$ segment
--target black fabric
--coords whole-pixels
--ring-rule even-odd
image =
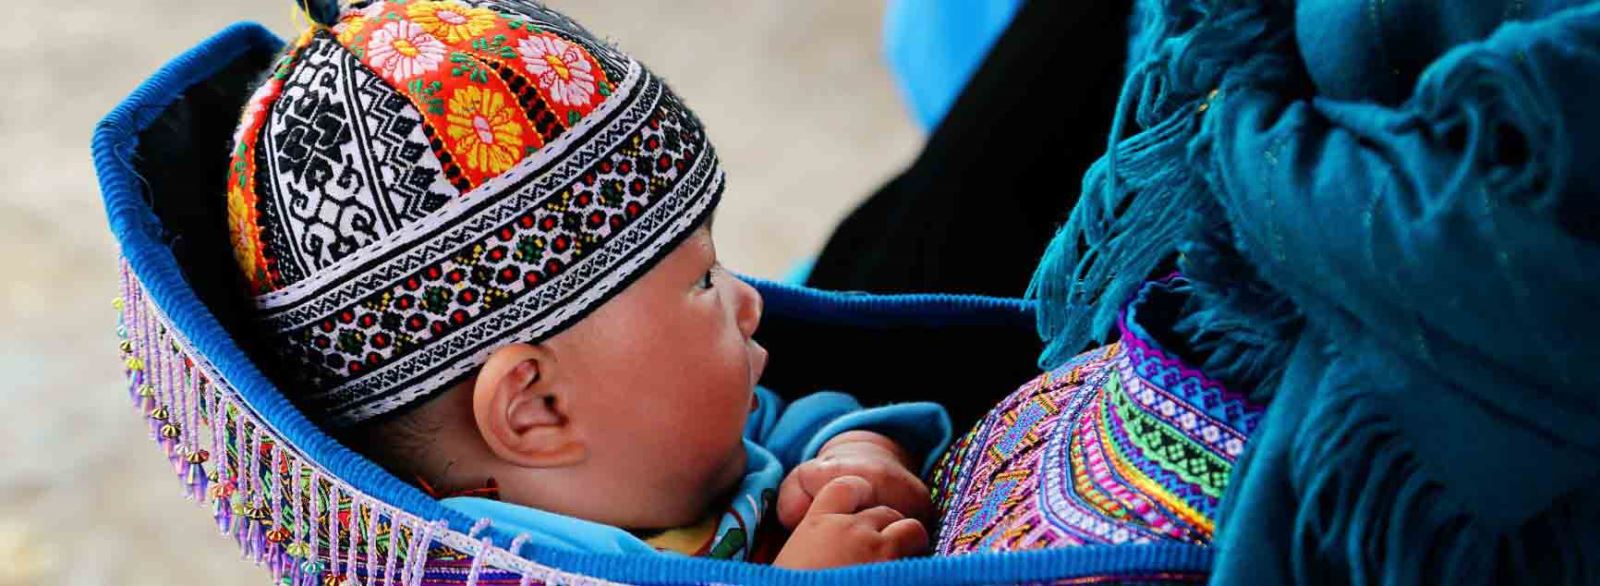
[[[1078,198],[1083,172],[1104,150],[1124,69],[1131,1],[1089,2],[1033,0],[1022,6],[911,166],[879,190],[839,224],[816,261],[806,285],[819,288],[884,293],[917,292],[970,293],[1009,297],[1022,297],[1043,250]],[[839,350],[849,368],[880,369],[851,379],[848,389],[866,404],[927,399],[946,406],[958,434],[969,428],[1004,396],[1039,373],[1033,361],[1043,347],[1031,331],[1025,341],[1015,333],[974,329],[957,333],[947,330],[899,340],[889,348],[847,345]],[[941,374],[914,384],[896,383],[899,364],[917,364]],[[774,375],[782,376],[780,352],[774,351]],[[874,360],[850,360],[856,351]],[[805,337],[780,335],[781,340]]]
[[[1123,71],[1131,6],[1130,0],[1090,1],[1033,0],[1022,5],[914,163],[841,222],[817,259],[807,284],[816,288],[878,292],[956,292],[1021,297],[1047,243],[1076,201],[1084,171],[1104,150]]]
[[[258,50],[247,52],[212,77],[189,88],[180,99],[169,106],[147,129],[140,133],[133,164],[146,186],[146,196],[163,229],[163,239],[167,242],[191,286],[227,331],[238,341],[247,315],[246,289],[233,256],[227,224],[226,187],[231,138],[248,96],[275,56],[273,52]]]
[[[850,393],[867,406],[896,402],[936,401],[948,410],[956,433],[963,433],[991,410],[1002,396],[1037,375],[1034,359],[1042,348],[1032,327],[1025,324],[1010,327],[991,325],[938,326],[845,327],[809,316],[767,312],[755,337],[770,352],[770,360],[761,382],[789,401],[818,390],[835,390]]]

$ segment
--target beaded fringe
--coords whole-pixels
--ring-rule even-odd
[[[112,302],[118,313],[119,348],[129,387],[129,398],[148,425],[150,436],[165,452],[189,499],[211,507],[220,534],[234,538],[245,559],[269,569],[276,584],[293,586],[356,585],[412,586],[456,584],[476,585],[492,571],[495,583],[520,578],[519,584],[602,584],[607,582],[542,566],[521,557],[527,536],[520,535],[504,548],[496,547],[489,537],[478,537],[489,525],[485,518],[466,535],[450,531],[443,521],[427,521],[365,495],[335,478],[281,440],[167,322],[124,261],[121,270],[121,295]]]

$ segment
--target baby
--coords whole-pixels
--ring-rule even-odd
[[[920,476],[950,437],[945,412],[931,403],[863,408],[846,395],[819,392],[788,405],[757,384],[768,357],[752,338],[763,314],[760,294],[717,264],[711,219],[723,189],[723,177],[697,118],[649,71],[558,13],[525,0],[379,1],[322,16],[325,22],[293,42],[249,101],[235,140],[227,198],[233,250],[255,303],[248,337],[261,361],[302,409],[356,449],[465,514],[531,535],[537,544],[588,551],[681,553],[816,568],[901,558],[926,548],[929,493]]]

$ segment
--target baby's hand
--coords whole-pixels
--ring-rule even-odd
[[[843,476],[828,482],[811,502],[809,509],[773,562],[775,566],[793,569],[817,569],[891,560],[919,554],[928,546],[928,536],[922,522],[904,516],[887,505],[861,509],[871,502],[872,488],[865,479],[855,476]]]
[[[887,506],[909,518],[927,519],[932,507],[928,488],[910,468],[909,458],[900,447],[887,437],[869,431],[851,431],[833,438],[819,452],[817,458],[804,462],[791,471],[780,486],[777,504],[778,517],[784,527],[794,529],[807,514],[819,492],[833,480],[848,476],[855,476],[866,480],[870,487],[866,504]]]

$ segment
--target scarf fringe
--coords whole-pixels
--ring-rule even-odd
[[[1040,368],[1053,369],[1111,333],[1120,305],[1174,254],[1190,233],[1191,213],[1220,219],[1223,214],[1211,199],[1204,170],[1193,149],[1210,93],[1239,68],[1229,64],[1246,63],[1253,76],[1276,82],[1293,77],[1281,62],[1250,58],[1277,53],[1269,48],[1288,43],[1293,29],[1236,0],[1166,0],[1157,10],[1141,9],[1131,29],[1130,73],[1115,114],[1106,154],[1086,171],[1079,202],[1045,251],[1026,295],[1041,302],[1036,327],[1046,346],[1039,359]]]
[[[1383,397],[1357,393],[1317,404],[1295,437],[1289,476],[1299,502],[1289,549],[1292,573],[1298,583],[1584,584],[1600,582],[1600,534],[1591,529],[1600,521],[1600,491],[1590,490],[1570,495],[1517,527],[1496,527],[1478,518],[1426,474],[1394,423],[1382,412]],[[1487,479],[1483,482],[1517,482],[1513,479]]]
[[[1263,404],[1269,402],[1294,346],[1283,341],[1298,339],[1304,325],[1303,313],[1288,298],[1259,279],[1254,267],[1244,260],[1226,236],[1227,226],[1194,229],[1201,237],[1182,244],[1180,270],[1187,278],[1176,290],[1188,297],[1182,319],[1174,325],[1174,330],[1187,338],[1189,346],[1200,359],[1199,369],[1228,387],[1244,393],[1252,403]],[[1203,214],[1194,214],[1194,223],[1205,222]]]

